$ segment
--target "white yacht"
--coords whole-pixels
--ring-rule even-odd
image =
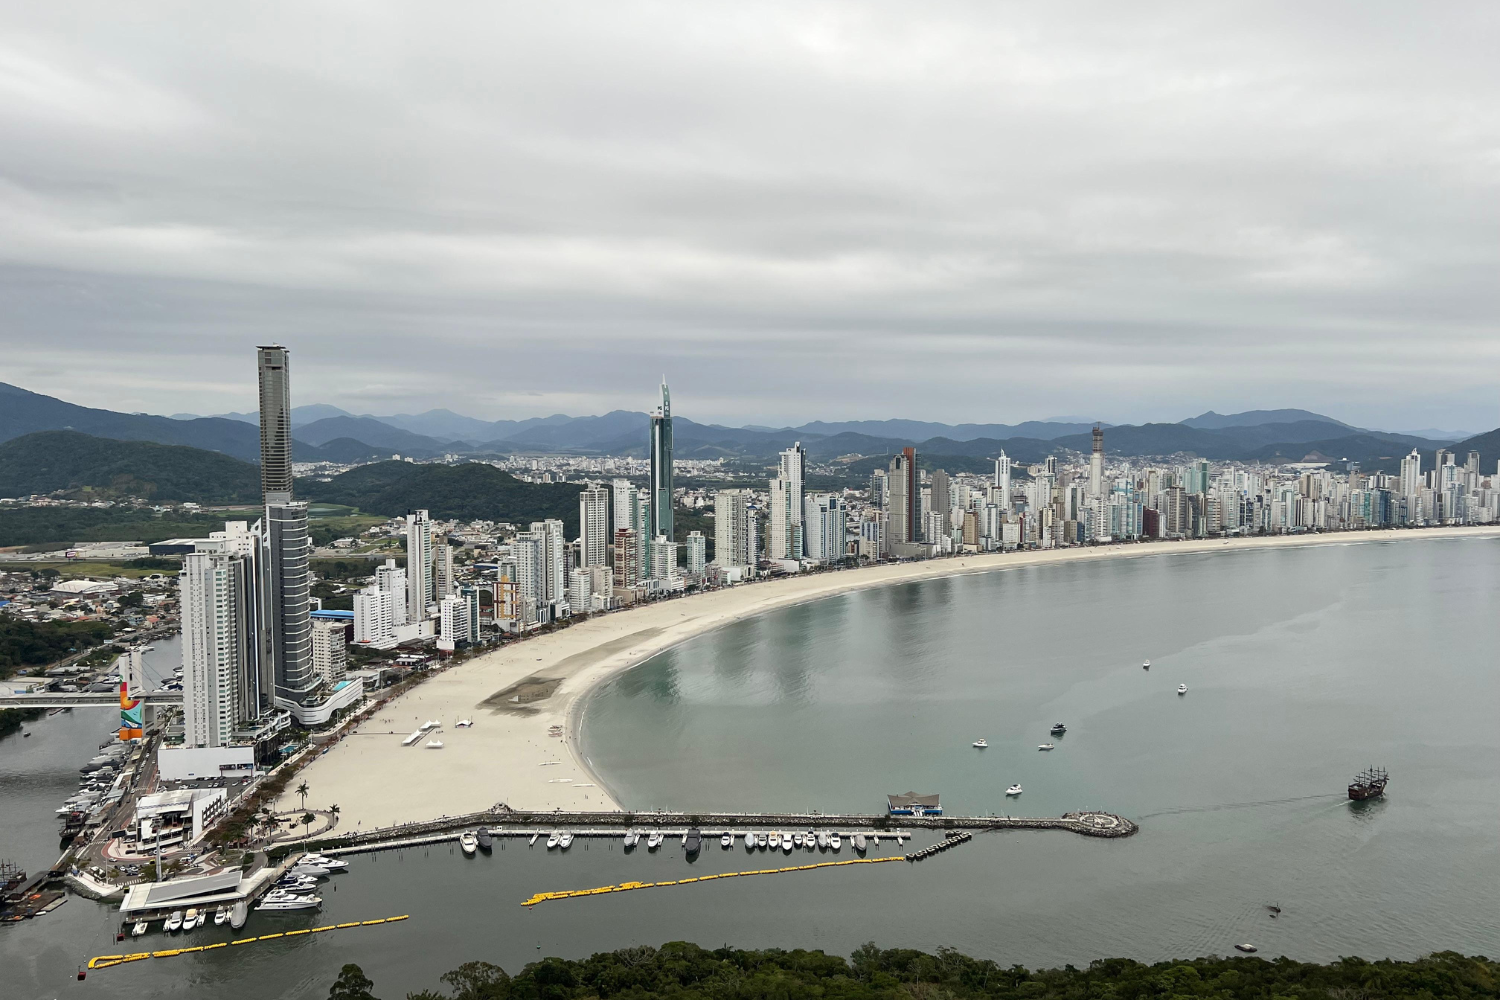
[[[816,842],[818,848],[825,849],[829,846],[829,834],[825,831],[817,833]]]
[[[721,848],[727,849],[733,846],[734,835],[729,832],[725,832],[720,838]]]
[[[564,851],[570,847],[574,839],[574,834],[569,831],[564,831],[559,839],[559,848]]]
[[[299,863],[290,870],[292,875],[317,878],[327,877],[330,870],[321,866],[303,863]]]
[[[1178,695],[1184,695],[1187,693],[1188,689],[1186,684],[1179,684],[1177,691]]]
[[[640,836],[638,832],[632,829],[625,832],[623,839],[623,844],[626,849],[633,849],[638,845]]]
[[[773,832],[769,834],[768,843],[769,850],[779,850],[780,846],[781,836],[779,832]]]
[[[215,926],[222,926],[228,923],[230,915],[228,907],[222,905],[216,908],[213,918],[213,922]]]
[[[528,846],[534,846],[535,843],[540,836],[539,832],[535,833],[534,832],[528,841]]]
[[[184,918],[182,911],[178,910],[171,913],[164,924],[164,930],[168,932],[175,932],[180,930],[183,926]]]
[[[783,852],[789,854],[793,848],[793,839],[791,834],[783,834],[781,844]]]
[[[260,911],[289,911],[309,909],[317,909],[321,904],[321,897],[306,895],[284,894],[273,891],[265,896],[256,907]]]
[[[1149,670],[1152,662],[1148,659],[1143,662],[1142,666],[1144,670]]]
[[[1037,749],[1040,751],[1050,751],[1055,749],[1055,745],[1050,743],[1039,744]]]
[[[804,835],[800,832],[793,833],[793,843],[796,848],[801,849],[804,845]]]
[[[756,845],[757,849],[767,849],[769,840],[767,833],[759,833],[756,837]]]
[[[987,739],[981,738],[972,743],[972,747],[982,749],[988,747]]]
[[[836,832],[830,836],[829,841],[830,848],[835,852],[841,851],[842,841],[841,836]]]
[[[1022,794],[1023,790],[1019,784],[1014,784],[1006,790],[1006,796],[1018,796]]]
[[[659,848],[663,842],[664,838],[663,834],[658,831],[653,831],[648,836],[647,845],[649,850],[653,851]]]
[[[863,853],[867,850],[866,836],[862,833],[856,833],[853,839],[853,845],[856,851]]]
[[[560,839],[560,833],[554,830],[549,836],[545,847],[550,850],[558,846]]]
[[[748,832],[744,834],[744,842],[747,852],[754,852],[756,841],[756,835],[752,832]]]
[[[200,923],[200,912],[195,908],[189,908],[186,912],[182,925],[182,931],[188,932],[196,928]]]
[[[816,850],[817,844],[816,832],[810,829],[804,836],[804,846],[808,851],[812,851]]]
[[[472,832],[466,831],[461,834],[459,840],[459,844],[463,853],[468,856],[472,856],[476,854],[478,845],[477,836]]]
[[[138,921],[133,925],[132,932],[132,936],[138,937],[143,935],[148,929],[148,921]]]
[[[330,872],[334,872],[347,870],[349,866],[347,861],[321,854],[307,854],[301,859],[300,864],[308,864],[325,869]]]

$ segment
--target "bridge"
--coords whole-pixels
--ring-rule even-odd
[[[35,708],[119,707],[120,699],[118,691],[106,692],[48,692],[29,694],[0,694],[0,709]],[[153,707],[182,705],[183,693],[175,691],[159,691],[139,695],[145,706]]]

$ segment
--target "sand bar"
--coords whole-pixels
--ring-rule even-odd
[[[620,808],[577,749],[575,728],[582,696],[605,679],[695,635],[762,612],[859,589],[958,575],[1057,563],[1296,546],[1463,537],[1500,537],[1500,525],[1122,544],[1087,548],[980,554],[780,578],[659,602],[596,617],[556,632],[527,639],[448,669],[382,709],[298,775],[309,784],[308,806],[341,805],[340,830],[358,830],[482,811],[502,801],[517,809],[611,810]],[[434,737],[444,748],[426,750],[427,736],[406,747],[402,741],[429,719],[441,724]],[[299,798],[287,793],[278,807],[295,809]],[[563,727],[564,737],[548,735],[552,726]],[[456,728],[459,720],[472,720],[472,727]]]

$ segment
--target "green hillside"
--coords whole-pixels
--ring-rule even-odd
[[[42,431],[0,443],[0,496],[10,497],[66,491],[81,498],[113,499],[135,496],[155,502],[190,502],[215,504],[259,501],[259,473],[256,466],[217,452],[182,446],[100,438],[72,431]]]
[[[325,482],[299,481],[296,487],[298,498],[347,505],[368,513],[397,517],[414,508],[427,508],[435,519],[482,519],[522,524],[554,517],[564,521],[569,538],[577,533],[580,484],[535,484],[523,482],[488,464],[426,465],[389,461],[356,468]]]

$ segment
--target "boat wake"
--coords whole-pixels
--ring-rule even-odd
[[[1342,795],[1325,793],[1320,794],[1250,802],[1221,804],[1212,806],[1190,807],[1160,811],[1143,815],[1137,818],[1143,820],[1164,816],[1259,807],[1322,799],[1342,799]]]

